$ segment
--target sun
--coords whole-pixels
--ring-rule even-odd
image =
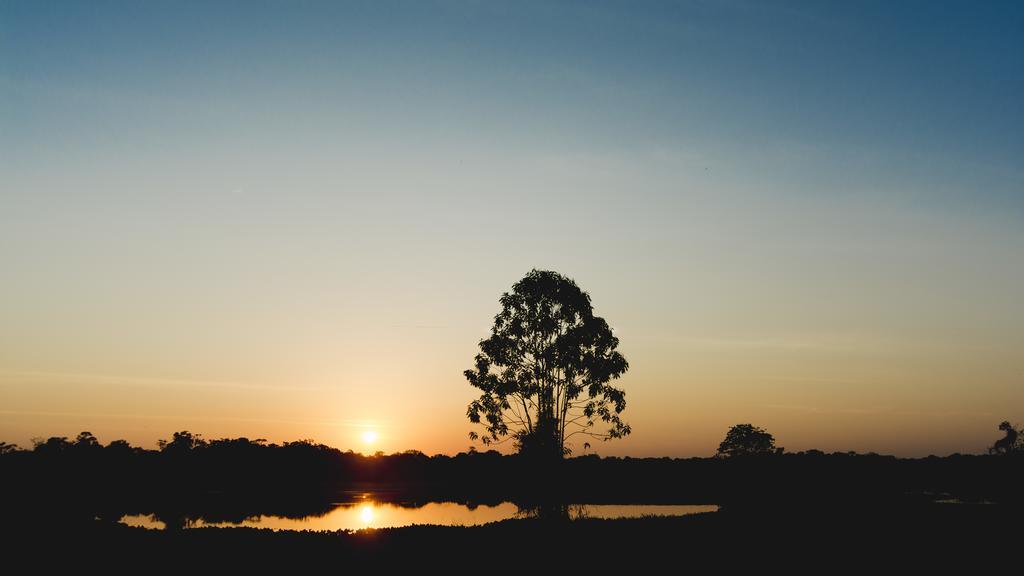
[[[363,442],[368,445],[374,444],[378,440],[379,436],[377,432],[373,430],[367,430],[361,433],[361,437]]]

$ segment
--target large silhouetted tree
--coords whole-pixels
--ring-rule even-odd
[[[604,319],[593,314],[590,297],[570,279],[553,271],[532,270],[500,298],[501,310],[495,317],[490,337],[481,341],[474,368],[463,373],[471,384],[483,393],[467,407],[469,420],[484,426],[484,434],[470,433],[471,439],[480,439],[487,445],[513,439],[520,453],[559,459],[569,452],[569,440],[578,435],[605,440],[627,436],[631,428],[619,418],[626,405],[623,391],[608,384],[629,369],[626,360],[616,349],[618,340]]]
[[[731,427],[718,449],[717,456],[722,457],[731,457],[764,454],[772,454],[777,452],[774,437],[764,429],[748,424],[739,424]]]

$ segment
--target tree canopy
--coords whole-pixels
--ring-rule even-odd
[[[501,311],[495,316],[491,336],[479,342],[480,352],[475,359],[475,367],[464,372],[471,385],[481,390],[481,396],[469,405],[467,413],[470,421],[484,426],[484,434],[470,433],[470,438],[488,445],[512,439],[521,453],[559,458],[571,452],[570,442],[576,436],[606,440],[627,436],[632,429],[619,417],[626,405],[624,392],[608,383],[628,370],[628,362],[616,349],[619,343],[605,319],[594,315],[589,294],[580,289],[574,281],[556,272],[534,269],[500,297]]]
[[[717,456],[722,457],[731,457],[764,454],[773,454],[782,449],[776,448],[774,437],[764,429],[748,424],[738,424],[731,427],[718,449]]]
[[[989,449],[989,454],[1008,454],[1024,452],[1024,445],[1021,441],[1021,430],[1008,421],[1004,421],[999,425],[998,429],[1004,432],[1004,437],[996,441]]]

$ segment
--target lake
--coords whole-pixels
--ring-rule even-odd
[[[210,527],[248,527],[278,530],[304,530],[327,531],[401,527],[419,524],[454,526],[474,526],[508,519],[525,517],[520,508],[509,501],[495,505],[469,505],[450,502],[432,502],[424,504],[405,504],[375,500],[372,495],[365,495],[353,501],[335,503],[325,513],[300,517],[288,517],[269,515],[253,515],[239,522],[207,521],[202,519],[190,520],[183,525],[187,528]],[[570,506],[570,516],[577,519],[582,517],[612,519],[648,516],[678,516],[717,511],[718,505],[668,504],[581,504]],[[132,526],[153,529],[165,529],[167,524],[153,514],[131,514],[120,517],[120,522]]]

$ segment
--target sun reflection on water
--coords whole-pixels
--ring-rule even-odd
[[[371,527],[371,525],[375,519],[375,506],[373,502],[368,502],[360,505],[359,516],[360,521],[367,527]]]
[[[338,504],[324,513],[298,517],[287,517],[268,515],[253,515],[239,522],[210,521],[196,519],[186,522],[185,528],[209,526],[220,527],[244,526],[277,530],[355,530],[399,527],[420,524],[473,526],[504,520],[524,517],[523,511],[513,503],[505,502],[498,504],[469,506],[452,502],[432,502],[414,505],[375,500],[372,494],[363,494],[352,501]],[[624,518],[654,515],[674,516],[717,511],[717,505],[574,505],[571,516],[575,518]],[[131,526],[159,529],[166,529],[166,523],[154,514],[132,514],[123,516],[120,521]]]

